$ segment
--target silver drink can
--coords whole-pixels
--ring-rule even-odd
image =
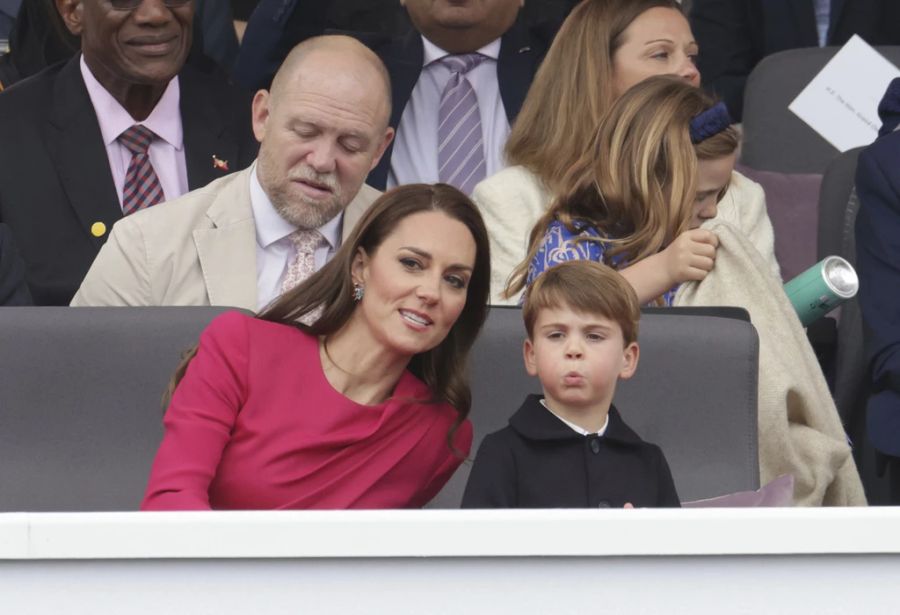
[[[855,296],[859,287],[858,276],[850,263],[839,256],[829,256],[785,284],[784,289],[804,327],[808,326],[834,309],[843,302]]]

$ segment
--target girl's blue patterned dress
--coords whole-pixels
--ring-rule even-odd
[[[554,220],[548,227],[538,250],[529,265],[527,280],[528,287],[543,271],[561,263],[574,260],[590,260],[598,262],[604,262],[603,258],[605,246],[602,240],[608,239],[606,235],[600,233],[595,227],[582,223],[576,222],[576,232],[572,233],[559,220]],[[611,257],[609,264],[615,269],[622,269],[628,265],[623,256]],[[677,286],[664,293],[663,297],[666,306],[671,306],[677,290]],[[579,241],[578,237],[589,237],[596,238],[602,241]]]

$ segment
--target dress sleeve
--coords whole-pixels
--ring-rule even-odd
[[[466,419],[459,427],[454,436],[454,443],[455,451],[449,451],[444,461],[439,467],[423,490],[419,493],[416,499],[412,504],[415,508],[423,506],[433,499],[447,483],[470,452],[473,436],[472,423]]]
[[[496,432],[485,437],[480,446],[469,477],[462,500],[462,508],[517,508],[517,484],[516,469],[512,453],[506,441]]]
[[[229,441],[236,418],[246,398],[246,380],[248,356],[247,316],[234,312],[229,312],[215,319],[202,333],[196,354],[176,390],[164,418],[164,437],[154,461],[142,505],[142,510],[201,510],[210,508],[208,490],[215,475],[224,449]]]

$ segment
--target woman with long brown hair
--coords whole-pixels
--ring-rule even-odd
[[[529,232],[558,196],[569,190],[568,172],[587,152],[600,123],[616,100],[630,87],[653,75],[674,75],[697,87],[701,79],[694,62],[699,50],[677,0],[583,0],[567,18],[536,75],[506,145],[507,164],[512,165],[477,185],[472,195],[486,222],[492,247],[491,301],[497,304],[516,301],[502,296],[511,272],[526,256]],[[728,193],[719,205],[719,215],[731,221],[746,234],[775,270],[774,239],[761,186],[734,172]]]
[[[486,231],[476,208],[467,197],[451,186],[414,184],[391,190],[374,203],[330,262],[256,318],[232,312],[215,319],[202,335],[194,355],[177,371],[164,421],[165,435],[152,469],[142,508],[147,510],[223,508],[228,509],[369,508],[422,506],[438,492],[468,453],[471,444],[470,395],[465,371],[468,352],[486,316],[490,261]]]

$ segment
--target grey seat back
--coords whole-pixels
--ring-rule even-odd
[[[757,64],[747,80],[744,99],[743,122],[744,133],[741,163],[756,169],[792,173],[823,173],[828,163],[840,152],[789,110],[788,106],[837,51],[838,47],[791,49],[770,55]],[[900,46],[883,46],[876,49],[894,64],[900,66]]]
[[[759,487],[757,431],[758,336],[743,310],[726,308],[667,308],[643,311],[640,329],[641,354],[636,376],[619,384],[614,402],[627,423],[646,440],[662,446],[670,465],[680,496],[684,502]],[[519,308],[492,306],[489,318],[474,347],[471,368],[473,407],[470,415],[475,431],[473,457],[483,436],[504,427],[527,393],[541,393],[539,382],[525,373],[522,357],[522,345],[525,335]],[[458,507],[472,463],[466,461],[429,507],[449,508]]]
[[[226,308],[181,307],[132,308],[0,308],[0,511],[78,511],[137,510],[143,493],[151,464],[162,435],[161,396],[184,350],[195,344],[203,327]]]

